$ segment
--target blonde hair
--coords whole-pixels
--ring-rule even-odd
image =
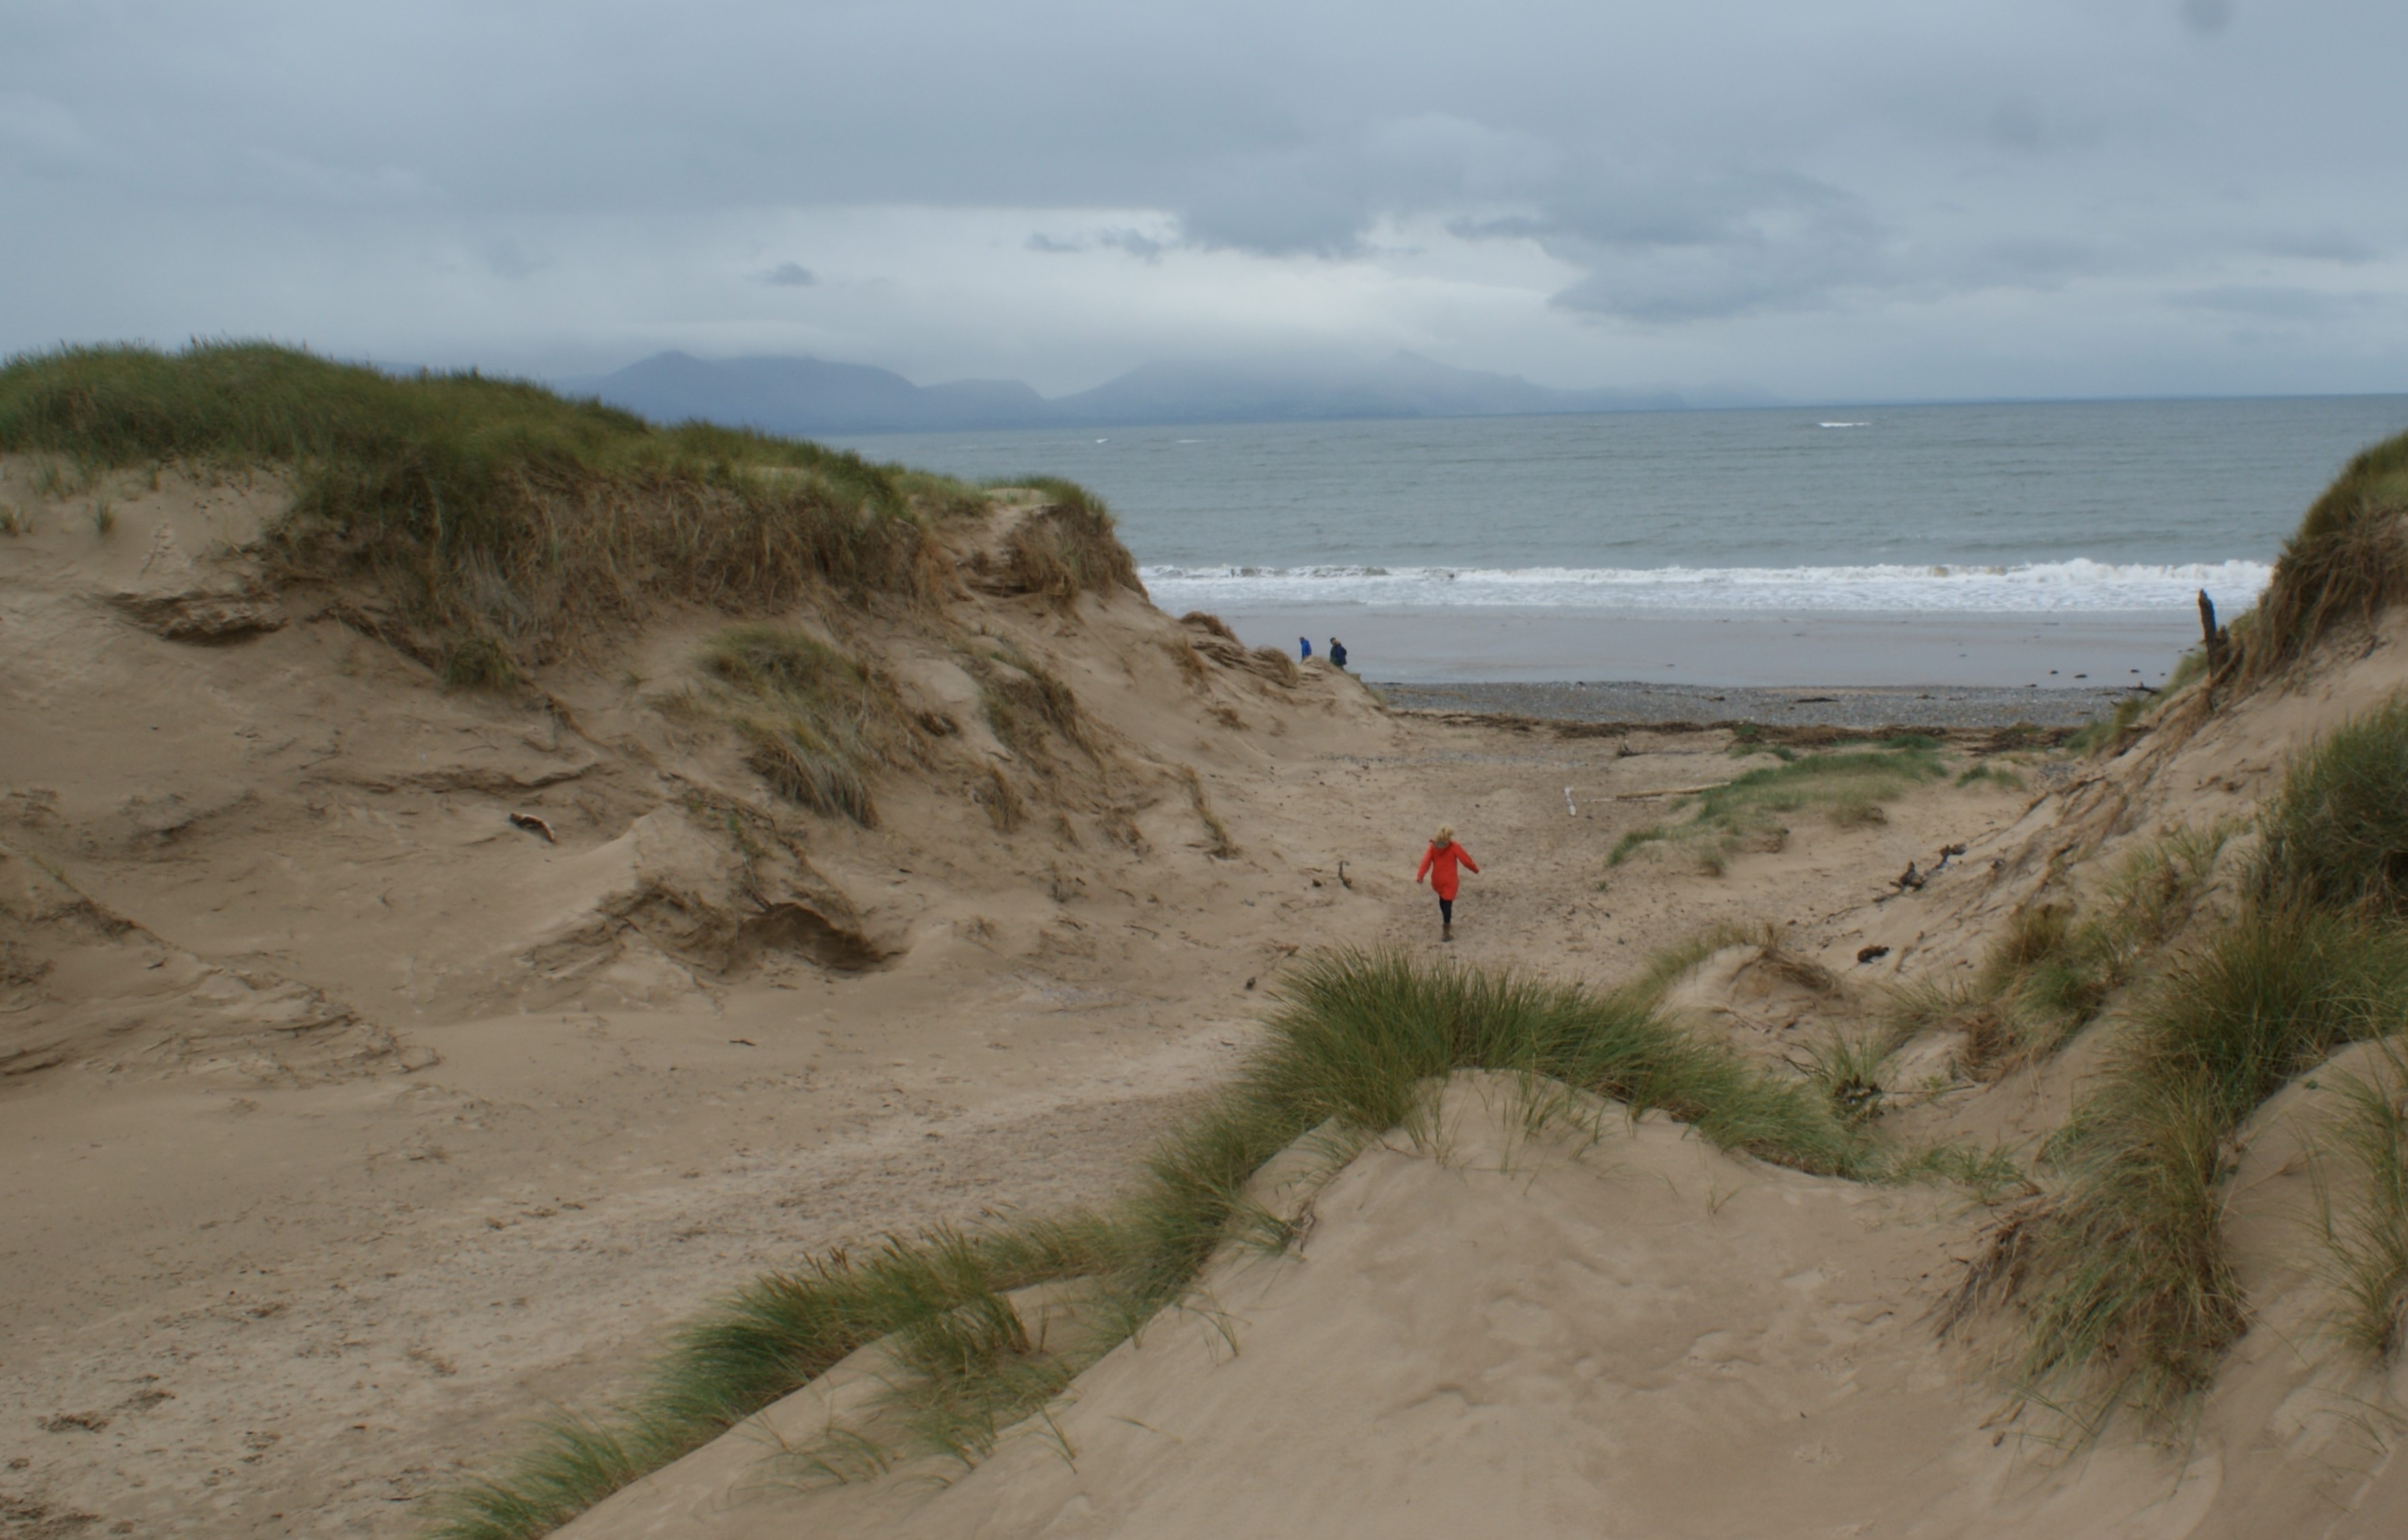
[[[1455,830],[1450,827],[1441,827],[1437,832],[1432,842],[1435,846],[1444,848],[1454,842]]]

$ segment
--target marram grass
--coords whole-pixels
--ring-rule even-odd
[[[2296,758],[2261,820],[2266,833],[2246,902],[2179,954],[2127,1010],[2124,1039],[2049,1147],[2062,1181],[2003,1221],[1971,1266],[1947,1312],[1951,1323],[1986,1303],[2011,1302],[2022,1319],[2014,1370],[2030,1395],[2054,1402],[2094,1428],[2123,1405],[2165,1422],[2193,1404],[2248,1317],[2223,1237],[2223,1188],[2235,1165],[2234,1139],[2269,1096],[2347,1043],[2408,1031],[2408,928],[2401,924],[2390,872],[2408,859],[2396,809],[2408,799],[2408,714],[2396,703],[2333,732]],[[2327,1231],[2338,1266],[2365,1281],[2356,1331],[2387,1354],[2395,1329],[2377,1317],[2394,1298],[2380,1231],[2347,1217]],[[2143,880],[2124,886],[2121,902],[2147,918],[2133,927],[2136,951],[2176,900]],[[2380,1133],[2372,1093],[2360,1099],[2359,1144]],[[2382,1163],[2361,1147],[2361,1165]]]
[[[448,1540],[518,1540],[545,1533],[638,1476],[698,1446],[867,1345],[887,1339],[910,1374],[893,1407],[912,1446],[890,1451],[856,1436],[818,1453],[825,1472],[874,1473],[900,1455],[983,1456],[1001,1429],[1039,1410],[1077,1372],[1181,1297],[1225,1244],[1284,1245],[1284,1222],[1247,1195],[1247,1184],[1278,1152],[1326,1124],[1342,1150],[1364,1132],[1426,1127],[1446,1075],[1481,1069],[1529,1077],[1535,1117],[1569,1107],[1544,1099],[1563,1087],[1674,1115],[1719,1147],[1813,1173],[1891,1175],[1886,1153],[1835,1112],[1820,1088],[1689,1035],[1656,1006],[1661,984],[1609,992],[1387,952],[1340,951],[1304,957],[1281,985],[1264,1041],[1232,1086],[1154,1152],[1129,1197],[1107,1210],[890,1242],[864,1257],[836,1253],[747,1285],[683,1331],[630,1406],[608,1418],[556,1419],[502,1469],[443,1498],[430,1534]],[[1030,1343],[1005,1294],[1057,1280],[1084,1280],[1092,1330],[1066,1353]]]
[[[773,613],[823,588],[853,604],[929,604],[950,581],[932,531],[946,520],[986,506],[985,495],[966,483],[797,440],[695,422],[664,427],[592,400],[568,400],[538,384],[466,373],[399,376],[265,343],[219,341],[171,353],[136,346],[81,347],[17,355],[0,366],[0,449],[73,467],[80,482],[116,467],[272,468],[292,481],[294,508],[273,535],[283,575],[336,583],[367,596],[345,613],[465,685],[503,685],[668,601],[742,614]],[[1067,482],[1047,488],[1065,514],[1044,526],[1045,591],[1121,582],[1126,559],[1099,504]]]
[[[1815,813],[1845,828],[1884,821],[1881,806],[1919,784],[1944,778],[1946,772],[1930,738],[1905,735],[1867,748],[1789,756],[1780,764],[1752,770],[1727,783],[1697,795],[1694,813],[1686,823],[1649,826],[1626,832],[1611,852],[1608,865],[1618,865],[1652,842],[1675,842],[1694,848],[1706,870],[1718,875],[1731,856],[1748,849],[1779,850],[1789,831],[1784,820],[1797,814]]]

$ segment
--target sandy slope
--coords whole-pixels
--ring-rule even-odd
[[[1310,1196],[1315,1220],[1304,1249],[1274,1259],[1239,1253],[1216,1267],[1195,1303],[1091,1370],[1051,1424],[1031,1425],[972,1474],[941,1487],[900,1477],[790,1496],[771,1483],[802,1475],[756,1432],[716,1489],[695,1468],[628,1491],[565,1532],[580,1540],[829,1533],[929,1536],[1536,1535],[2144,1534],[2202,1510],[2200,1485],[2170,1493],[2154,1455],[2126,1449],[2090,1463],[2077,1490],[2035,1473],[1912,1309],[1944,1236],[1963,1234],[1929,1191],[1892,1192],[1730,1160],[1656,1116],[1633,1126],[1607,1106],[1594,1144],[1569,1128],[1527,1137],[1510,1079],[1462,1075],[1443,1101],[1440,1138],[1419,1147],[1391,1139]],[[767,1421],[798,1448],[814,1434],[807,1401]]]
[[[2246,806],[2290,739],[2399,679],[2395,647],[2326,673],[2325,693],[2272,700],[2040,799],[1993,787],[1917,792],[1874,828],[1813,828],[1710,880],[1659,856],[1604,872],[1612,842],[1661,804],[1620,798],[1730,774],[1721,734],[1566,738],[1386,718],[1353,682],[1312,668],[1291,686],[1220,655],[1196,678],[1174,658],[1199,638],[1128,596],[1065,614],[968,576],[944,623],[803,613],[868,650],[954,732],[880,786],[880,829],[784,813],[725,745],[659,712],[715,619],[671,613],[622,654],[548,675],[524,701],[458,696],[331,616],[329,594],[265,593],[241,548],[280,492],[278,488],[122,482],[108,536],[53,501],[0,562],[0,1533],[401,1534],[424,1493],[493,1457],[531,1413],[605,1399],[697,1302],[768,1265],[931,1221],[1096,1198],[1245,1045],[1264,986],[1297,945],[1435,938],[1410,865],[1433,824],[1453,822],[1485,870],[1468,883],[1457,953],[1603,981],[1713,920],[1770,921],[1851,980],[1837,997],[1805,994],[1733,947],[1684,997],[1704,1018],[1773,1056],[1870,1007],[1878,979],[1961,965],[2063,848],[2108,849],[2159,822]],[[1484,1490],[1545,1533],[1605,1490],[1664,1533],[1757,1532],[1790,1509],[1896,1533],[1985,1533],[1913,1502],[1947,1469],[2042,1523],[2052,1475],[1977,1427],[1996,1407],[1915,1321],[1971,1216],[1724,1163],[1652,1123],[1523,1181],[1391,1149],[1340,1177],[1305,1262],[1218,1279],[1243,1305],[1240,1357],[1209,1369],[1204,1337],[1166,1328],[1102,1366],[1077,1400],[1078,1491],[1038,1452],[1016,1448],[957,1489],[1006,1534],[1065,1513],[1093,1533],[1173,1533],[1214,1473],[1142,1450],[1111,1416],[1184,1418],[1198,1443],[1276,1467],[1257,1511],[1340,1515],[1339,1493],[1438,1493],[1407,1473],[1464,1451]],[[2291,1400],[2314,1377],[2255,1333],[2242,1351],[2250,1412],[2214,1436],[2275,1451],[2215,1478],[2279,1513],[2346,1511],[2367,1458],[2337,1456]],[[986,735],[949,640],[982,629],[1017,643],[1074,686],[1103,746],[1096,763],[1021,764]],[[1961,1085],[1914,1116],[1936,1127],[2036,1130],[2062,1102],[2082,1055],[1993,1088]],[[2128,1447],[2097,1456],[2099,1524],[2175,1489],[2182,1461]],[[1723,1481],[1682,1427],[1709,1428],[1779,1483]],[[1008,834],[980,798],[991,765],[1022,786],[1030,816]],[[1896,897],[1885,879],[1956,841],[1971,848],[1920,894]],[[1310,1436],[1390,1416],[1362,1469]],[[1192,768],[1238,849],[1215,857],[1180,769]],[[885,1492],[842,1495],[900,1533],[923,1518]],[[1761,1374],[1708,1343],[1717,1331],[1756,1340]],[[1597,1277],[1621,1278],[1611,1313],[1580,1306]],[[1312,1391],[1321,1421],[1262,1409]],[[13,501],[35,502],[22,464],[2,471]],[[1789,1403],[1833,1430],[1793,1436]]]

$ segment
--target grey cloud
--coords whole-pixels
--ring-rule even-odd
[[[777,265],[757,275],[759,281],[777,287],[806,287],[815,285],[819,281],[811,270],[791,260]]]
[[[1652,376],[1749,377],[1757,337],[1813,335],[1799,355],[1856,368],[1864,388],[1911,394],[1928,357],[2039,356],[2086,390],[2101,324],[2155,358],[2171,329],[2212,349],[2248,292],[2301,277],[2285,263],[2346,264],[2368,294],[2408,284],[2390,256],[2408,248],[2395,144],[2408,140],[2408,102],[2390,79],[2408,46],[2408,7],[2296,0],[2241,48],[2187,44],[2231,29],[2229,0],[2154,0],[2142,9],[2074,5],[1914,7],[1908,26],[1892,0],[1729,0],[1710,8],[1610,0],[1505,0],[1412,13],[1365,0],[1031,0],[1010,7],[932,0],[909,7],[698,0],[672,14],[647,0],[423,0],[410,7],[296,7],[288,0],[43,0],[10,12],[0,91],[0,352],[70,337],[264,330],[348,352],[526,359],[600,351],[817,352],[953,374],[1092,375],[1225,341],[1231,316],[1258,317],[1268,338],[1333,335],[1573,381],[1620,360],[1584,321],[1642,322]],[[2285,330],[2336,362],[2408,355],[2393,308],[2326,310],[2295,299]],[[765,252],[799,250],[881,295],[838,315],[781,295]],[[2082,316],[2044,348],[2039,319]],[[796,85],[796,59],[843,60]]]
[[[1061,238],[1040,232],[1031,234],[1024,244],[1026,250],[1042,254],[1072,254],[1097,249],[1117,250],[1150,263],[1158,262],[1164,252],[1182,243],[1177,239],[1158,240],[1134,228],[1122,227],[1094,231],[1089,238]]]
[[[1820,304],[1842,290],[1876,286],[1888,273],[1885,228],[1860,200],[1841,189],[1795,173],[1729,173],[1689,180],[1622,181],[1603,171],[1563,187],[1538,213],[1455,223],[1455,232],[1470,238],[1522,237],[1588,273],[1553,297],[1558,309],[1656,324],[1671,324]]]
[[[1133,228],[1121,228],[1103,232],[1096,237],[1099,246],[1121,251],[1148,262],[1157,261],[1168,247],[1167,243],[1156,240]]]
[[[2078,277],[2112,270],[2115,264],[2095,244],[2072,238],[2038,236],[2009,237],[1987,243],[1964,263],[1962,270],[1967,287],[2005,285],[2039,288],[2053,287]]]
[[[2305,234],[2281,233],[2268,237],[2258,248],[2268,254],[2356,266],[2376,261],[2385,254],[2379,247],[2345,231],[2329,230]]]
[[[552,265],[549,258],[528,252],[517,240],[505,238],[492,241],[485,246],[480,253],[485,266],[494,274],[507,281],[517,281],[530,278]]]
[[[2168,296],[2169,303],[2178,308],[2214,311],[2268,321],[2317,324],[2360,316],[2391,303],[2390,296],[2367,292],[2339,293],[2282,285],[2223,285],[2174,293]]]
[[[13,161],[29,169],[49,174],[66,174],[87,168],[98,158],[98,144],[71,108],[54,99],[36,94],[0,89],[0,162]]]
[[[2029,101],[2020,98],[2012,98],[2001,102],[1992,110],[1988,124],[1989,137],[2000,144],[2020,150],[2032,150],[2040,147],[2044,137],[2044,129],[2038,109]]]

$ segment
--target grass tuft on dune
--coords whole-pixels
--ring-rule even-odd
[[[835,1253],[745,1287],[684,1331],[633,1405],[607,1418],[561,1418],[499,1473],[450,1494],[430,1534],[448,1540],[519,1540],[545,1533],[641,1475],[695,1448],[871,1343],[888,1341],[899,1370],[882,1427],[901,1447],[847,1430],[803,1457],[825,1475],[873,1474],[903,1457],[936,1454],[974,1461],[1010,1424],[1036,1412],[1082,1369],[1181,1298],[1224,1245],[1286,1245],[1289,1224],[1247,1189],[1271,1158],[1320,1129],[1327,1164],[1342,1163],[1366,1137],[1395,1127],[1426,1135],[1446,1075],[1480,1069],[1523,1077],[1532,1123],[1588,1116],[1570,1090],[1670,1114],[1719,1147],[1813,1173],[1884,1175],[1885,1155],[1837,1114],[1818,1086],[1755,1065],[1727,1047],[1694,1037],[1658,1010],[1659,984],[1610,992],[1388,952],[1340,951],[1304,957],[1280,986],[1264,1042],[1232,1086],[1155,1150],[1132,1195],[1111,1210],[893,1241],[865,1258]],[[1091,1329],[1056,1346],[1032,1342],[1007,1294],[1036,1284],[1076,1280]]]
[[[283,575],[359,585],[369,597],[345,617],[415,654],[459,685],[498,687],[669,600],[740,613],[771,613],[823,587],[854,603],[926,604],[941,592],[941,560],[931,532],[947,519],[986,507],[985,494],[964,483],[795,439],[693,422],[666,428],[595,401],[568,400],[536,383],[463,373],[400,376],[265,343],[216,342],[171,353],[136,346],[67,348],[16,356],[0,367],[0,451],[47,456],[88,480],[108,468],[182,464],[200,470],[272,467],[292,479],[294,508],[275,534]],[[1098,503],[1074,488],[1054,492],[1060,505],[1089,511],[1060,555],[1085,583],[1111,579],[1126,560]]]
[[[1034,489],[1048,497],[1048,505],[1022,521],[1007,538],[1005,556],[1024,591],[1043,596],[1065,609],[1083,593],[1108,594],[1116,588],[1144,593],[1133,557],[1117,538],[1114,521],[1102,499],[1085,488],[1059,477],[1032,475],[989,484]]]
[[[2230,678],[2243,684],[2255,684],[2305,653],[2329,635],[2372,624],[2383,612],[2408,599],[2408,433],[2368,448],[2355,456],[2309,510],[2278,557],[2268,587],[2254,608],[2231,626]]]
[[[1946,777],[1934,740],[1917,735],[1903,735],[1867,748],[1787,756],[1779,764],[1750,770],[1729,782],[1697,795],[1694,815],[1684,824],[1650,826],[1627,832],[1609,854],[1609,865],[1619,865],[1648,845],[1666,841],[1694,848],[1704,870],[1718,876],[1731,856],[1745,850],[1779,850],[1789,831],[1783,819],[1800,813],[1818,813],[1844,828],[1884,822],[1883,805],[1916,785]]]
[[[2086,906],[2068,900],[2031,902],[2011,914],[1968,984],[1911,984],[1895,991],[1884,1014],[1888,1028],[1905,1037],[1939,1026],[1960,1032],[1959,1065],[1977,1078],[1994,1078],[2056,1052],[2099,1017],[2111,997],[2134,983],[2197,915],[2222,851],[2240,827],[2222,822],[2204,829],[2180,828],[2141,842],[2130,851]]]
[[[904,707],[891,682],[834,646],[790,628],[756,623],[730,628],[709,640],[701,653],[701,667],[715,687],[697,704],[700,712],[728,723],[748,744],[747,761],[781,797],[814,811],[845,816],[867,828],[879,823],[868,779],[870,771],[910,752]]]

